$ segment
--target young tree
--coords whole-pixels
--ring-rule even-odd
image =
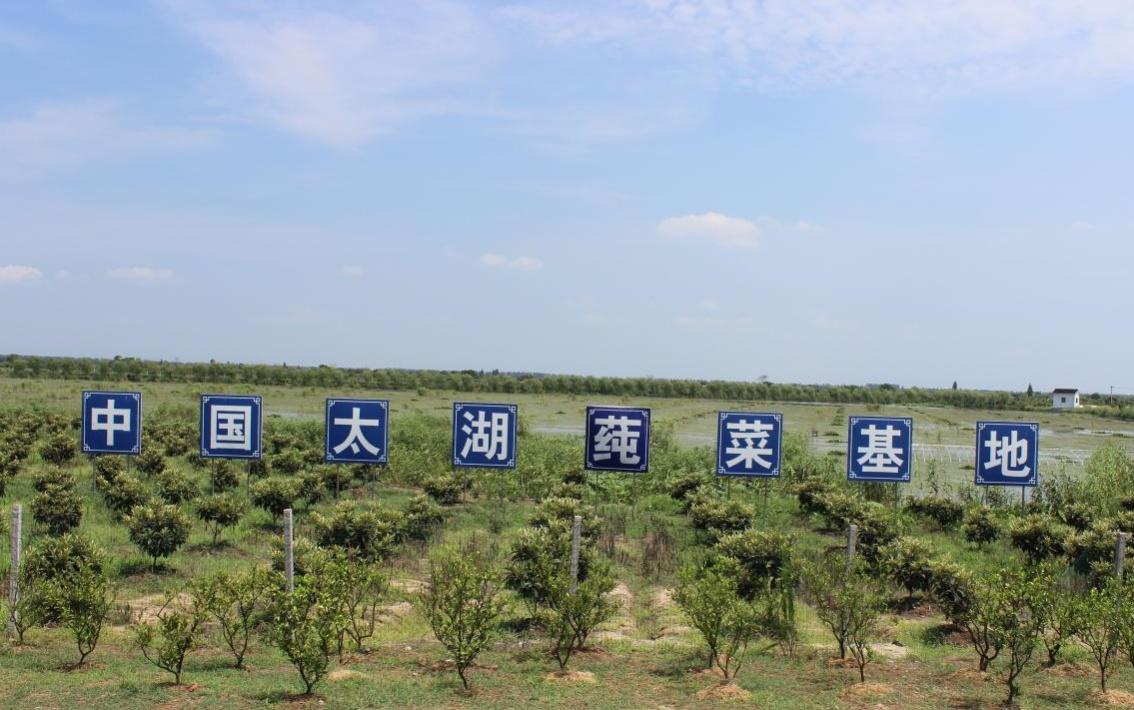
[[[211,529],[213,546],[217,546],[219,535],[223,529],[235,526],[247,512],[248,506],[245,500],[241,497],[231,493],[218,493],[203,497],[197,504],[197,517],[205,523],[207,528]]]
[[[220,572],[202,579],[194,585],[194,594],[203,608],[217,621],[222,637],[234,656],[234,668],[242,668],[250,643],[252,634],[264,613],[264,606],[273,588],[274,580],[270,572],[262,568],[254,568],[235,575]]]
[[[294,479],[278,477],[269,477],[252,483],[249,488],[253,505],[266,511],[271,515],[273,523],[277,522],[279,517],[285,509],[292,508],[300,492],[300,482]]]
[[[593,630],[612,617],[618,608],[617,602],[611,599],[607,594],[615,584],[608,565],[594,565],[586,580],[579,583],[572,592],[570,576],[561,568],[545,581],[549,594],[546,608],[539,616],[541,624],[547,631],[552,641],[552,654],[556,659],[561,671],[565,670],[571,656],[574,652],[583,648]]]
[[[739,601],[735,569],[727,565],[698,566],[685,567],[679,574],[679,582],[673,593],[674,601],[702,636],[707,648],[707,668],[713,668],[724,645],[730,618],[735,614],[734,608]]]
[[[45,584],[45,598],[53,608],[59,612],[61,625],[71,631],[80,654],[76,666],[83,665],[87,656],[94,651],[100,638],[103,625],[113,605],[114,596],[110,589],[105,573],[88,564],[69,574],[56,578]]]
[[[1056,665],[1060,652],[1078,632],[1083,610],[1083,602],[1079,594],[1058,583],[1052,574],[1052,585],[1038,590],[1035,602],[1044,621],[1044,628],[1040,636],[1047,654],[1046,666],[1051,667]]]
[[[124,521],[127,526],[130,540],[152,559],[151,570],[157,572],[158,558],[169,557],[188,540],[191,524],[187,516],[176,506],[162,504],[156,501],[136,508]]]
[[[1100,689],[1105,692],[1107,680],[1113,668],[1120,639],[1118,618],[1121,610],[1122,600],[1121,585],[1111,578],[1100,588],[1092,588],[1084,602],[1077,638],[1090,650],[1100,674]]]
[[[82,499],[76,492],[69,488],[50,484],[32,500],[31,509],[33,519],[36,523],[45,527],[50,535],[59,536],[72,530],[80,524],[83,512]]]
[[[277,586],[273,592],[269,608],[270,638],[296,668],[304,685],[304,695],[310,695],[315,687],[326,675],[332,653],[336,650],[345,622],[342,611],[342,590],[334,575],[325,576],[312,570],[298,578],[293,592],[288,592],[277,576]]]
[[[174,684],[180,686],[185,657],[197,645],[199,631],[207,616],[207,611],[199,598],[185,601],[177,597],[170,597],[158,611],[156,624],[143,624],[136,629],[135,642],[148,662],[174,675]]]
[[[360,565],[345,561],[341,561],[350,580],[345,586],[345,593],[343,599],[343,612],[346,619],[345,632],[353,641],[355,650],[363,652],[365,641],[374,635],[379,615],[378,608],[387,595],[389,588],[389,578],[376,563],[364,563]]]
[[[430,560],[430,584],[419,600],[419,604],[436,638],[446,647],[454,661],[458,675],[465,690],[469,689],[467,670],[495,636],[499,622],[506,608],[505,601],[501,598],[498,575],[481,552],[470,546],[460,549],[449,549]]]
[[[996,637],[1007,664],[1003,676],[1008,688],[1008,696],[1004,704],[1011,706],[1020,692],[1017,680],[1031,657],[1045,624],[1044,610],[1041,598],[1054,582],[1052,577],[1042,570],[1038,572],[1002,571],[995,575],[996,584],[990,590],[988,601],[991,608],[989,614],[991,631]]]
[[[986,574],[975,578],[970,590],[966,605],[960,612],[955,620],[964,628],[974,649],[978,655],[978,669],[982,672],[987,671],[991,662],[999,655],[1003,639],[997,632],[997,609],[995,598],[1000,580],[997,574]]]

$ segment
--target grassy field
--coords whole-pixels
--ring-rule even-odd
[[[588,650],[572,661],[571,668],[594,675],[567,680],[552,676],[555,665],[540,634],[515,628],[502,636],[471,672],[475,693],[466,696],[414,602],[426,574],[429,551],[450,543],[476,538],[500,560],[538,502],[510,483],[504,505],[498,500],[495,474],[476,474],[470,498],[449,509],[444,524],[428,545],[405,545],[387,565],[395,586],[369,654],[347,654],[312,697],[293,695],[302,688],[294,670],[277,650],[258,638],[243,672],[230,668],[228,652],[212,636],[189,657],[182,686],[175,686],[132,647],[130,626],[153,612],[166,593],[179,591],[189,579],[218,570],[236,570],[268,561],[280,529],[263,510],[251,513],[216,546],[198,522],[189,541],[154,573],[89,485],[90,463],[78,460],[70,466],[85,497],[81,529],[117,560],[113,572],[119,607],[88,665],[73,670],[74,642],[62,628],[32,629],[25,645],[0,646],[0,707],[251,707],[280,704],[320,707],[508,707],[667,708],[690,707],[847,708],[972,708],[996,706],[1005,694],[996,672],[979,674],[975,652],[949,631],[932,604],[909,605],[896,593],[862,685],[856,669],[832,659],[833,641],[808,607],[799,603],[800,644],[790,653],[749,649],[736,683],[747,693],[720,690],[718,679],[705,672],[700,640],[668,596],[680,564],[694,558],[702,542],[654,472],[631,484],[605,473],[587,495],[604,521],[602,544],[615,566],[620,610]],[[950,446],[970,447],[976,419],[1022,418],[994,413],[919,407],[866,408],[679,400],[633,400],[654,409],[655,422],[671,424],[684,447],[709,445],[716,409],[782,410],[788,430],[807,434],[817,450],[845,445],[846,415],[883,412],[915,417],[915,442],[941,454]],[[1032,663],[1024,674],[1022,707],[1047,708],[1134,704],[1134,671],[1127,666],[1115,673],[1109,695],[1099,695],[1086,650],[1075,647],[1052,669]],[[446,392],[327,392],[310,389],[260,388],[269,417],[318,419],[327,394],[381,396],[392,400],[394,419],[422,414],[449,416],[451,400],[486,398]],[[814,521],[800,515],[794,498],[774,483],[766,507],[759,487],[736,484],[728,489],[729,498],[751,503],[757,512],[753,527],[790,533],[801,556],[843,545],[841,534],[820,531]],[[1105,441],[1127,442],[1124,425],[1080,414],[1042,414],[1044,448],[1089,451]],[[121,384],[0,380],[0,407],[20,408],[34,403],[56,412],[77,416],[80,388],[129,388]],[[507,396],[518,404],[534,437],[576,437],[588,397]],[[928,541],[936,551],[971,569],[1020,567],[1024,559],[1001,540],[981,550],[908,517],[904,533]],[[216,391],[212,386],[142,385],[147,412],[174,411],[192,418],[200,391]],[[345,497],[397,507],[419,491],[402,481],[383,480],[354,486]],[[33,455],[0,501],[4,507],[33,498],[32,480],[48,466]],[[305,533],[311,513],[330,510],[330,500],[298,511],[298,532]],[[28,521],[25,545],[32,548],[44,534]],[[200,479],[206,475],[179,458],[169,463]],[[961,460],[949,463],[948,475],[969,478]],[[654,547],[660,530],[671,543],[660,553]],[[935,457],[945,466],[944,454],[918,459],[919,468]],[[7,549],[0,553],[0,566],[8,566]]]

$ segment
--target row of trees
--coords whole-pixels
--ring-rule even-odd
[[[1044,408],[1048,404],[1045,397],[1022,392],[1002,392],[955,389],[903,388],[895,386],[813,385],[774,383],[762,380],[754,382],[604,377],[491,372],[467,370],[455,371],[313,367],[219,363],[180,363],[129,358],[99,359],[9,355],[0,357],[0,374],[17,377],[139,382],[224,383],[258,386],[266,385],[381,390],[437,390],[494,393],[549,393],[573,395],[605,395],[636,397],[671,397],[745,400],[880,404],[926,404],[999,410]],[[1113,401],[1116,406],[1129,403],[1120,398]]]

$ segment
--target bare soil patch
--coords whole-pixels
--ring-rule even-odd
[[[585,671],[566,670],[564,671],[555,671],[544,676],[546,680],[562,683],[586,683],[591,684],[596,683],[596,678],[593,672]]]
[[[696,697],[701,700],[744,701],[750,699],[751,693],[745,689],[732,683],[721,683],[702,690],[697,693]]]

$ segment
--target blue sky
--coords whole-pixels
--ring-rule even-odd
[[[831,0],[824,2],[306,2],[45,2],[0,4],[0,352],[436,368],[492,368],[587,374],[949,386],[1022,389],[1066,386],[1134,393],[1129,329],[1134,105],[1134,9],[1126,1],[960,0],[950,3]]]

